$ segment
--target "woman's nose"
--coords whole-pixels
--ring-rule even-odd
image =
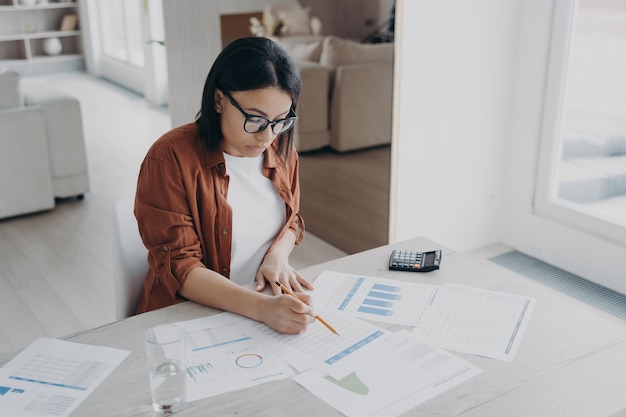
[[[273,141],[276,136],[273,132],[271,126],[268,126],[267,128],[262,131],[257,133],[257,139],[263,142],[269,142]]]

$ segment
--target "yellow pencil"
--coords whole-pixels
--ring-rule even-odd
[[[301,301],[294,293],[281,283],[277,281],[274,283],[280,287],[283,292]],[[318,315],[314,317],[321,322],[324,326],[330,330],[330,331],[339,336],[339,335],[335,329],[323,319]]]

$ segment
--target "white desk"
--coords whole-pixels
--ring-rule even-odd
[[[535,297],[537,302],[516,359],[508,362],[462,354],[458,354],[483,369],[481,374],[407,412],[405,416],[522,417],[578,417],[626,416],[626,323],[535,282],[491,263],[467,257],[445,249],[440,270],[425,274],[389,271],[386,266],[392,248],[422,250],[436,249],[440,246],[426,239],[419,238],[383,247],[304,269],[301,274],[312,280],[324,269],[440,285],[449,282]],[[144,357],[143,333],[148,327],[165,322],[176,322],[212,314],[217,311],[187,302],[127,319],[67,337],[70,341],[114,347],[132,351],[128,358],[73,412],[72,417],[152,416],[148,379]],[[338,416],[342,415],[292,380],[287,379],[194,402],[176,416],[184,417],[195,416]],[[9,360],[12,355],[2,355],[0,365]]]

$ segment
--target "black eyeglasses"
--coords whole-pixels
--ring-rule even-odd
[[[271,121],[263,116],[251,115],[247,113],[241,108],[230,94],[223,90],[223,92],[233,106],[241,112],[245,117],[243,129],[248,133],[257,133],[263,131],[270,125],[272,132],[276,135],[282,135],[291,129],[294,125],[298,118],[294,111],[290,108],[290,113],[294,115],[279,120]]]

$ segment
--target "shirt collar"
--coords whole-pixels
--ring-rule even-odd
[[[278,148],[278,139],[272,143],[272,145],[265,151],[264,164],[264,168],[275,168],[279,163],[279,159],[277,154]],[[219,149],[215,152],[205,152],[205,166],[211,168],[226,163],[223,154],[223,148],[220,142]]]

